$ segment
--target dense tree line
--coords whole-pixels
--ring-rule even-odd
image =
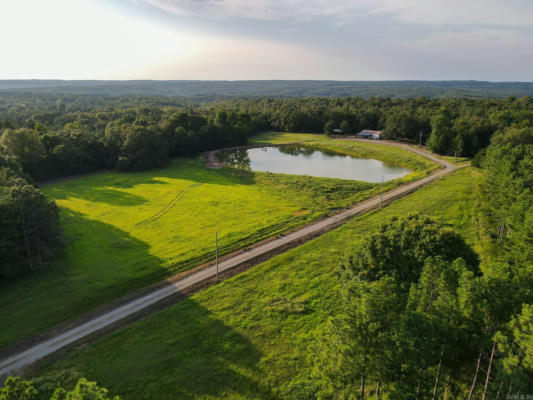
[[[245,144],[248,136],[255,131],[252,120],[245,114],[229,110],[217,110],[210,114],[203,114],[197,111],[180,109],[169,111],[152,107],[101,114],[78,114],[77,119],[56,127],[57,120],[47,125],[42,122],[35,120],[23,127],[12,127],[4,129],[0,137],[0,154],[5,161],[20,166],[23,171],[38,181],[51,178],[83,173],[105,168],[136,171],[164,166],[171,156],[192,155],[207,150],[221,147]]]

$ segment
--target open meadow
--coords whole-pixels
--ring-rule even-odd
[[[339,309],[336,270],[341,261],[364,235],[391,216],[402,216],[415,211],[434,218],[457,232],[483,256],[475,214],[476,192],[472,189],[482,176],[477,169],[465,168],[384,208],[355,218],[341,227],[206,290],[197,293],[173,306],[71,353],[55,363],[44,362],[33,372],[38,375],[42,373],[68,383],[73,382],[78,375],[97,381],[127,399],[146,399],[285,398],[289,389],[287,385],[295,377],[308,375],[312,366],[308,356],[317,345],[326,323]]]
[[[378,193],[379,185],[355,181],[262,173],[254,173],[227,168],[216,170],[206,169],[201,158],[177,158],[167,168],[145,172],[104,172],[43,185],[42,191],[59,205],[64,246],[53,260],[30,275],[1,283],[0,298],[0,347],[25,339],[101,305],[172,275],[213,259],[215,232],[218,232],[220,253],[224,254],[290,230]],[[388,182],[384,186],[385,190],[426,175],[437,166],[424,158],[403,150],[384,146],[327,139],[321,135],[268,134],[254,138],[254,143],[277,143],[297,140],[315,146],[365,158],[375,158],[412,169],[412,173],[403,178]]]

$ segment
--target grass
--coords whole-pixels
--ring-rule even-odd
[[[470,158],[466,157],[462,157],[446,156],[440,155],[440,158],[444,159],[446,161],[455,165],[461,165],[469,162],[470,160]]]
[[[205,169],[201,158],[176,159],[167,169],[138,173],[104,172],[44,186],[42,191],[59,205],[65,246],[57,258],[44,267],[18,280],[0,283],[0,347],[28,338],[108,302],[158,281],[168,276],[213,259],[214,233],[218,232],[221,253],[226,253],[289,230],[378,193],[380,185],[334,179],[246,172],[227,168],[220,170]],[[385,183],[385,190],[427,174],[435,165],[402,150],[394,153],[404,162],[412,159],[414,172],[403,178]],[[353,142],[324,143],[351,154],[360,151],[381,159],[390,159],[390,149],[383,146],[354,146]],[[308,141],[315,136],[307,135]]]
[[[241,399],[282,398],[286,386],[295,376],[308,374],[310,368],[308,356],[316,345],[326,322],[338,309],[336,269],[340,261],[364,235],[391,216],[402,216],[414,211],[433,217],[457,231],[479,252],[480,246],[474,214],[476,192],[471,188],[480,178],[480,172],[467,167],[393,203],[386,208],[357,217],[341,227],[219,284],[196,294],[167,309],[102,338],[90,345],[72,352],[55,363],[43,364],[32,373],[50,376],[84,376],[97,381],[125,399],[215,399],[224,398]]]

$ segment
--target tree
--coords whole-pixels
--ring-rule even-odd
[[[80,378],[73,390],[68,391],[61,387],[57,387],[51,397],[47,389],[39,389],[33,381],[24,380],[19,377],[8,377],[3,387],[0,387],[0,400],[91,400],[120,400],[119,396],[110,397],[107,389],[98,386],[96,382],[91,382],[84,378]]]
[[[465,321],[459,303],[459,291],[461,279],[465,274],[471,275],[471,269],[466,266],[464,260],[458,259],[452,262],[445,261],[441,256],[426,258],[418,283],[411,286],[409,297],[408,309],[420,314],[428,319],[432,329],[425,332],[431,334],[425,339],[431,343],[438,345],[423,355],[420,362],[422,366],[436,368],[434,383],[431,392],[435,399],[446,368],[450,374],[455,368],[454,357],[469,348],[469,336],[463,329]]]
[[[0,388],[0,400],[38,400],[38,392],[33,386],[31,382],[23,380],[19,377],[8,377],[4,384],[4,386]]]
[[[428,147],[434,152],[444,154],[449,154],[453,152],[451,148],[451,139],[453,135],[452,128],[452,118],[449,110],[445,108],[441,108],[437,114],[432,118],[431,123],[432,128],[430,137],[427,143]]]
[[[392,112],[387,115],[386,120],[385,127],[383,131],[385,138],[395,140],[399,138],[418,139],[421,127],[414,115],[411,113],[400,111],[402,112]]]
[[[123,127],[125,137],[121,151],[122,155],[118,158],[117,167],[120,170],[124,170],[139,171],[163,166],[168,160],[168,144],[159,131],[157,127],[132,126]]]
[[[96,382],[91,382],[84,378],[80,378],[73,390],[68,392],[64,389],[58,388],[50,400],[120,400],[119,396],[110,397],[107,389],[99,387]]]
[[[531,280],[532,268],[515,268],[508,264],[497,263],[486,265],[483,276],[475,277],[464,274],[459,289],[460,308],[468,323],[469,331],[475,333],[477,340],[477,350],[478,354],[476,358],[475,369],[470,387],[470,398],[474,398],[475,390],[482,390],[485,394],[492,377],[490,372],[493,368],[494,357],[501,337],[498,332],[504,328],[514,314],[519,313],[523,302],[533,301],[533,287]],[[482,369],[488,371],[485,375],[485,383],[483,388],[478,387],[479,373]]]
[[[482,187],[483,203],[483,214],[492,238],[505,248],[512,262],[523,263],[532,263],[533,257],[533,143],[533,130],[515,129],[509,129],[494,136],[493,143],[488,149],[482,166],[486,171],[486,177]]]
[[[23,167],[25,171],[33,176],[40,177],[39,162],[41,160],[44,150],[37,132],[24,128],[15,130],[10,129],[6,129],[0,137],[0,151],[12,158]]]
[[[414,215],[403,218],[393,218],[365,237],[362,243],[341,267],[340,279],[342,312],[331,323],[317,363],[321,398],[344,398],[359,392],[359,398],[366,398],[369,382],[374,385],[376,398],[384,390],[391,399],[412,398],[413,394],[420,399],[438,391],[444,373],[451,375],[457,363],[457,354],[469,347],[469,334],[463,330],[464,319],[458,298],[461,277],[466,273],[474,277],[478,274],[477,268],[468,266],[463,259],[454,259],[458,255],[463,255],[475,264],[478,258],[457,234],[443,228],[433,220]]]
[[[54,202],[50,202],[33,186],[28,184],[24,179],[19,177],[11,170],[4,168],[0,168],[0,220],[2,235],[0,235],[0,277],[8,278],[30,271],[50,257],[54,250],[59,244],[60,231],[58,210]]]
[[[530,378],[533,373],[533,304],[524,304],[520,313],[513,318],[506,327],[497,334],[495,340],[498,344],[499,351],[504,355],[502,358],[502,366],[508,380],[514,383],[516,388],[526,385],[525,390],[531,390],[533,385]]]
[[[432,219],[413,214],[403,218],[395,217],[378,227],[376,231],[368,236],[349,260],[349,265],[358,275],[361,279],[370,280],[376,280],[386,276],[392,276],[408,290],[410,283],[415,283],[418,279],[425,261],[429,257],[437,255],[450,262],[458,258],[463,258],[469,266],[477,267],[478,261],[477,256],[458,234],[443,227]]]
[[[330,120],[325,124],[324,128],[324,132],[325,134],[330,135],[332,134],[334,129],[335,129],[336,123],[335,121],[331,120]]]
[[[340,128],[341,130],[344,135],[348,135],[352,133],[352,129],[350,124],[347,120],[343,120],[340,126]]]
[[[319,374],[321,382],[320,396],[326,398],[352,395],[359,391],[359,398],[364,400],[369,390],[368,382],[380,382],[386,377],[389,366],[390,348],[393,342],[393,329],[404,301],[396,283],[393,278],[388,277],[372,282],[360,281],[348,268],[342,267],[342,286],[343,312],[341,317],[332,323],[331,328],[329,345],[322,356]]]

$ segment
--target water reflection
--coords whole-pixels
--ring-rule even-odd
[[[248,170],[299,175],[306,175],[318,177],[328,177],[363,181],[368,182],[379,182],[383,179],[386,181],[403,177],[412,171],[373,159],[361,159],[329,151],[320,150],[298,145],[285,145],[277,147],[265,147],[234,150],[221,153],[221,158],[223,162],[236,168]]]

